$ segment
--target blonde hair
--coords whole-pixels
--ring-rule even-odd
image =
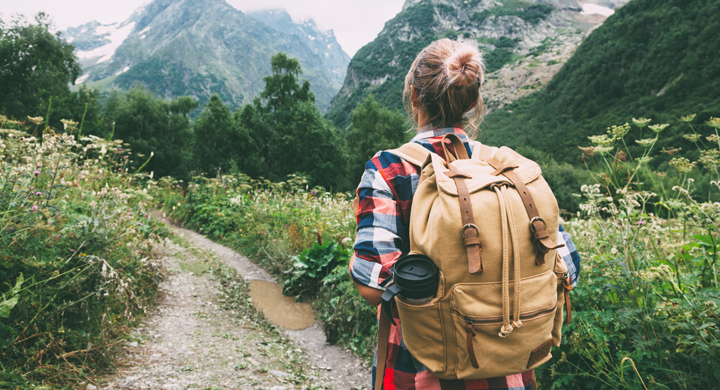
[[[413,102],[426,111],[429,117],[429,123],[436,127],[444,127],[460,123],[473,139],[476,135],[479,123],[484,113],[484,105],[480,91],[484,78],[484,64],[477,48],[466,43],[455,41],[445,38],[433,42],[421,51],[414,61],[405,79],[405,86],[403,94],[404,105],[410,118],[417,123],[418,115],[412,109],[413,105],[412,86],[418,99]]]

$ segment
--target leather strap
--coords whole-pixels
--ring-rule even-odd
[[[448,165],[450,171],[447,176],[453,178],[458,191],[458,197],[460,208],[463,227],[462,234],[468,258],[468,272],[472,274],[483,273],[482,256],[482,249],[479,237],[479,229],[475,223],[469,191],[464,179],[470,178],[470,176],[462,172],[453,165]]]
[[[473,343],[473,339],[476,334],[471,323],[466,323],[466,344],[468,353],[472,366],[477,369],[479,366],[474,349]]]
[[[573,289],[571,282],[570,277],[567,277],[563,283],[565,300],[566,310],[566,324],[570,325],[572,316],[572,310],[569,292]]]
[[[531,379],[532,383],[532,390],[538,390],[538,388],[535,371],[533,370]]]
[[[383,387],[383,383],[387,356],[390,331],[390,322],[386,315],[382,313],[380,315],[380,321],[378,329],[378,337],[377,360],[376,366],[375,381],[373,390],[381,390]]]
[[[458,159],[469,159],[466,148],[463,143],[457,135],[453,133],[449,133],[442,137],[442,145],[446,158],[448,164]],[[447,147],[446,140],[449,140],[453,147],[455,152],[455,154],[450,153]]]
[[[513,171],[518,166],[510,166],[502,163],[494,158],[485,161],[497,170],[492,174],[497,175],[501,174],[510,180],[517,191],[523,203],[530,220],[530,228],[533,235],[533,243],[536,249],[536,265],[545,264],[544,255],[551,250],[564,246],[564,244],[559,244],[552,241],[547,231],[546,225],[544,221],[540,216],[531,193],[520,177]]]

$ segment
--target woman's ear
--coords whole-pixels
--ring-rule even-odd
[[[411,103],[414,108],[417,105],[419,97],[416,90],[415,90],[414,86],[411,85],[410,87],[411,93]]]

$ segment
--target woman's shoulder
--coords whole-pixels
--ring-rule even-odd
[[[398,176],[406,176],[414,174],[417,174],[418,171],[416,167],[399,156],[395,154],[390,150],[380,150],[367,162],[365,167],[366,171],[375,171],[381,174],[384,179],[388,181]]]

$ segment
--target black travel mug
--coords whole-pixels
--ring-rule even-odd
[[[392,315],[391,305],[393,298],[397,295],[400,299],[409,304],[418,305],[429,302],[434,296],[438,287],[439,275],[439,271],[436,265],[429,257],[419,254],[411,254],[401,258],[394,264],[393,282],[382,295],[382,311],[389,318],[391,323],[395,325]]]

